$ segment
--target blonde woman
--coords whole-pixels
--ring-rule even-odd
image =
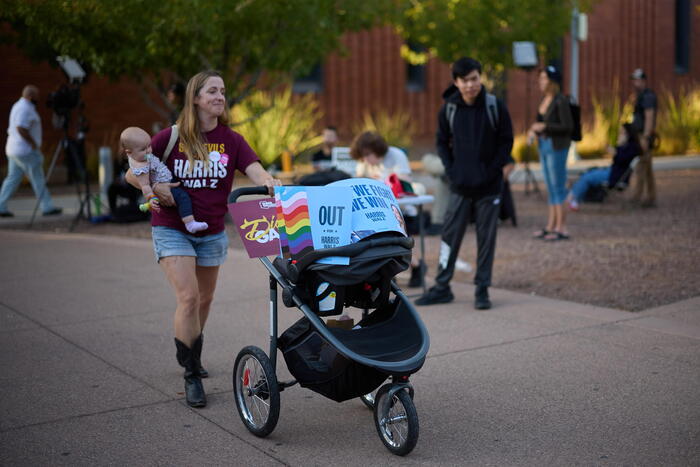
[[[224,81],[216,71],[204,71],[191,78],[186,89],[183,109],[177,121],[179,138],[167,158],[166,165],[178,182],[154,184],[153,190],[159,199],[162,209],[152,213],[152,234],[155,256],[174,291],[177,303],[174,319],[175,342],[178,362],[184,369],[186,401],[191,407],[205,407],[206,396],[200,379],[208,375],[201,365],[202,333],[209,314],[217,282],[219,268],[226,258],[228,242],[224,225],[228,195],[232,188],[235,170],[246,174],[254,184],[267,186],[272,194],[273,186],[281,184],[265,171],[256,155],[241,135],[231,130],[227,124],[227,111]],[[170,189],[179,184],[189,195],[200,220],[208,224],[208,229],[192,234],[186,230],[177,211]],[[173,130],[168,128],[153,136],[152,145],[154,156],[162,159]],[[138,183],[133,175],[127,174],[128,180],[135,187]]]

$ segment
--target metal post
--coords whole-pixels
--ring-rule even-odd
[[[270,311],[269,309],[270,317],[270,351],[269,356],[273,369],[276,373],[277,342],[278,323],[277,320],[277,302],[278,298],[277,289],[277,281],[271,274],[269,278],[270,300]]]
[[[579,95],[579,35],[578,26],[579,12],[577,0],[573,1],[574,6],[572,10],[571,27],[570,37],[571,41],[570,77],[570,88],[569,93],[578,103]]]
[[[570,85],[569,94],[578,104],[579,100],[579,17],[578,0],[573,0],[570,37],[571,45],[570,68]],[[576,150],[576,143],[572,142],[569,153],[568,159],[571,161],[577,161],[580,159],[577,151]]]

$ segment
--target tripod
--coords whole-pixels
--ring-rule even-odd
[[[71,224],[69,230],[73,231],[78,222],[81,218],[87,220],[91,220],[90,201],[91,197],[90,192],[89,179],[87,171],[77,152],[77,142],[69,136],[69,127],[70,115],[68,114],[63,117],[63,137],[59,142],[53,154],[49,169],[46,176],[46,182],[43,189],[46,190],[48,183],[56,164],[59,155],[64,151],[64,157],[68,157],[73,162],[77,177],[73,181],[79,201],[79,209]],[[28,228],[32,228],[40,202],[41,196],[40,194],[34,209],[29,223]]]

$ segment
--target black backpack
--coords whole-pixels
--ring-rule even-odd
[[[568,96],[569,105],[572,116],[573,122],[573,128],[571,136],[572,141],[582,141],[581,113],[581,109],[580,106],[572,96]]]

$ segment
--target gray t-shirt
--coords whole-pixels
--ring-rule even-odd
[[[651,89],[647,88],[638,93],[635,104],[632,124],[634,128],[640,135],[643,133],[645,124],[645,117],[644,112],[648,109],[657,109],[657,98],[654,92]]]

